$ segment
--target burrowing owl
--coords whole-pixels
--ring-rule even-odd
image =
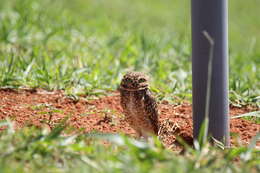
[[[144,73],[138,72],[128,72],[123,78],[120,85],[121,105],[123,109],[125,116],[126,120],[130,125],[138,134],[140,136],[147,138],[151,134],[158,135],[158,112],[157,105],[155,100],[152,96],[148,87],[148,77]]]

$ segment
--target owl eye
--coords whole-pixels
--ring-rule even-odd
[[[127,78],[126,77],[125,82],[128,82],[126,83],[133,81],[129,78]]]
[[[141,78],[137,81],[140,83],[145,82],[147,80],[143,78]]]

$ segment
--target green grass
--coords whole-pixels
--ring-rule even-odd
[[[184,156],[164,148],[160,142],[156,139],[146,143],[130,139],[124,136],[114,135],[95,134],[64,136],[60,134],[65,130],[63,125],[59,125],[50,133],[45,129],[25,128],[15,133],[12,129],[12,124],[7,121],[0,125],[7,125],[10,127],[4,132],[0,133],[0,168],[0,172],[8,173],[11,172],[27,173],[34,172],[49,172],[53,173],[60,172],[102,172],[106,173],[123,172],[157,172],[174,172],[178,173],[189,172],[195,173],[222,172],[260,172],[260,164],[259,150],[254,149],[254,141],[249,148],[243,147],[222,150],[221,148],[211,146],[206,143],[202,149],[194,149],[187,147]],[[105,140],[107,145],[102,144]]]
[[[116,89],[123,74],[128,70],[141,70],[152,76],[152,89],[164,98],[171,94],[187,99],[191,99],[191,62],[190,55],[191,51],[190,38],[190,12],[189,1],[175,1],[165,0],[161,1],[149,0],[127,0],[123,1],[117,0],[108,1],[102,0],[76,0],[72,2],[68,0],[55,1],[23,0],[1,0],[0,15],[0,87],[18,87],[22,86],[33,87],[39,87],[49,89],[64,89],[69,93],[75,94],[79,93],[94,94]],[[259,40],[260,34],[258,29],[260,25],[257,6],[260,5],[258,0],[247,2],[230,0],[230,25],[229,29],[230,37],[230,99],[237,104],[259,103],[259,88],[260,75],[259,68],[260,45]]]
[[[69,94],[97,94],[116,89],[123,74],[128,70],[139,70],[148,73],[151,77],[151,89],[157,93],[158,98],[170,99],[172,95],[178,96],[182,99],[191,99],[191,77],[190,10],[189,1],[159,0],[73,0],[0,0],[0,87],[9,87],[13,88],[22,87],[39,87],[47,89],[63,89]],[[10,126],[9,130],[0,132],[0,172],[124,172],[255,172],[260,172],[259,150],[248,147],[240,147],[224,150],[206,145],[201,149],[195,149],[187,148],[188,152],[182,156],[163,148],[157,140],[152,143],[139,143],[123,136],[103,136],[97,135],[93,137],[81,135],[66,137],[59,135],[63,129],[58,128],[49,134],[45,131],[33,128],[26,128],[15,133]],[[240,0],[229,0],[229,9],[230,76],[229,74],[230,100],[238,106],[249,104],[260,106],[260,39],[259,0],[244,1]],[[114,144],[106,147],[102,145],[103,138],[111,140]],[[234,158],[240,161],[233,162]]]

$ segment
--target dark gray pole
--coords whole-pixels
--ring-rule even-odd
[[[208,112],[209,119],[208,130],[208,134],[218,140],[223,142],[227,147],[229,144],[229,121],[228,112],[229,108],[228,99],[228,57],[227,24],[228,20],[227,13],[227,0],[191,0],[192,10],[192,75],[193,77],[192,81],[193,87],[193,108],[194,138],[197,139],[199,134],[200,128],[205,118],[206,112]],[[212,72],[210,76],[211,79],[210,83],[211,88],[207,90],[207,84],[208,74]],[[209,91],[208,111],[206,105],[207,91]],[[211,52],[212,54],[212,66],[209,62]],[[210,36],[207,39],[206,35]],[[210,43],[211,40],[214,44]]]

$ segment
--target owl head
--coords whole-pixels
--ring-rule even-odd
[[[131,91],[146,89],[148,87],[148,83],[149,77],[143,73],[141,72],[127,72],[124,76],[120,84],[120,88],[123,89]]]

